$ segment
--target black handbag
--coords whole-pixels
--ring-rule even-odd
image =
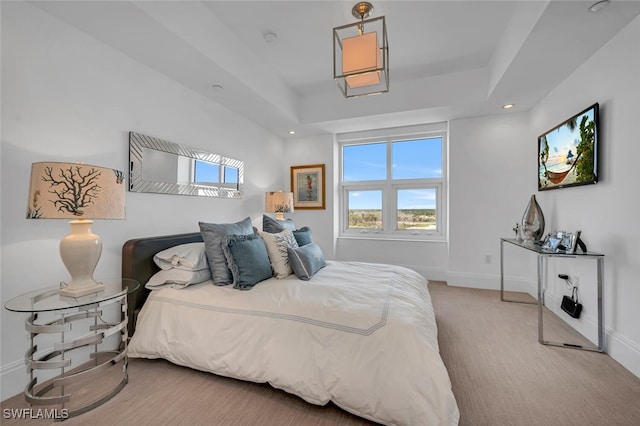
[[[569,315],[574,318],[579,318],[582,309],[582,305],[578,301],[578,296],[577,287],[574,286],[572,290],[572,295],[568,296],[564,295],[561,303],[561,309]]]

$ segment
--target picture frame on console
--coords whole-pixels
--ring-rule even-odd
[[[584,245],[580,239],[581,231],[572,232],[560,231],[554,231],[546,236],[542,244],[542,250],[558,253],[575,254],[577,249],[580,244]],[[586,245],[583,249],[582,245],[581,248],[586,253]]]
[[[547,235],[542,244],[542,249],[546,251],[553,251],[557,250],[562,240],[561,238],[558,238],[556,233],[555,233]]]

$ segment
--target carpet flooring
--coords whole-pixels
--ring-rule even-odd
[[[479,426],[629,425],[640,426],[640,380],[606,354],[540,345],[537,340],[537,307],[533,305],[500,302],[498,291],[451,287],[441,282],[430,282],[430,287],[437,320],[440,351],[449,373],[461,414],[460,425]],[[308,404],[299,398],[264,384],[247,383],[177,366],[163,360],[131,359],[129,365],[129,383],[118,395],[98,408],[62,423],[66,425],[264,425],[268,426],[309,425],[368,425],[372,423],[350,414],[331,404],[323,407]],[[6,410],[29,407],[21,394],[1,402],[3,416],[0,420],[3,426],[53,424],[52,420],[8,418]],[[545,337],[564,339],[570,343],[584,343],[584,339],[551,313],[545,315]]]

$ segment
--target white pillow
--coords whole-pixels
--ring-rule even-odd
[[[259,235],[261,236],[265,243],[275,278],[280,279],[284,278],[293,273],[293,271],[290,265],[288,255],[288,247],[297,248],[298,246],[292,231],[288,229],[282,231],[277,233],[271,233],[259,231]]]
[[[192,270],[174,269],[161,270],[154,274],[145,285],[146,288],[150,290],[157,290],[166,287],[171,287],[181,289],[193,284],[201,283],[211,278],[211,274],[208,268],[197,270]]]
[[[153,260],[162,270],[167,270],[172,268],[184,270],[199,270],[208,268],[207,258],[206,258],[204,242],[197,242],[178,245],[164,250],[155,254]]]

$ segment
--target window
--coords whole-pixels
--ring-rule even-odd
[[[434,125],[344,134],[339,135],[341,170],[341,236],[372,238],[402,238],[426,240],[441,240],[446,238],[446,146],[447,142],[446,123]]]
[[[348,192],[348,227],[351,229],[383,229],[382,224],[382,190],[354,190]]]

